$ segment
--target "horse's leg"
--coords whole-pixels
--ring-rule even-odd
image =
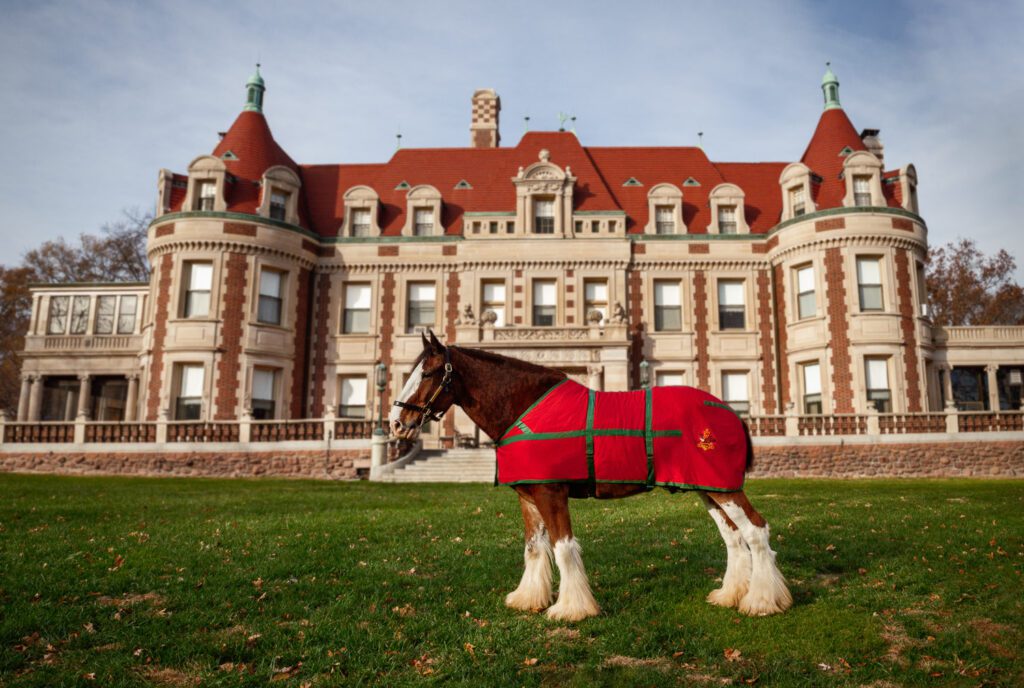
[[[560,576],[559,591],[557,602],[547,610],[547,616],[553,620],[575,621],[597,615],[600,611],[591,591],[582,559],[580,545],[573,536],[568,506],[568,486],[564,484],[543,484],[530,486],[530,493],[554,544],[554,553]]]
[[[767,522],[753,507],[742,491],[724,493],[707,493],[709,497],[722,507],[726,514],[737,526],[750,551],[752,568],[748,591],[739,602],[738,611],[751,615],[765,615],[783,612],[791,606],[792,598],[784,578],[775,563],[775,553],[770,547],[770,534]]]
[[[730,519],[719,505],[705,493],[700,494],[708,512],[716,524],[727,547],[727,566],[724,574],[721,588],[712,591],[706,598],[709,603],[725,607],[737,607],[742,599],[748,591],[751,573],[751,553],[736,524]]]
[[[524,610],[541,610],[551,605],[553,599],[551,561],[552,551],[546,528],[539,512],[528,493],[522,489],[517,489],[524,522],[526,543],[524,552],[525,568],[522,578],[517,589],[507,595],[505,602],[508,607]]]

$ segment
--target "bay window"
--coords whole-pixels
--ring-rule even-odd
[[[275,394],[277,371],[273,369],[255,368],[253,372],[251,402],[252,418],[256,420],[271,420],[275,418]]]
[[[202,402],[204,383],[204,368],[202,364],[179,364],[178,389],[175,406],[175,420],[199,420],[201,416]]]
[[[860,307],[861,311],[883,311],[883,297],[881,277],[881,260],[877,257],[859,257],[856,263]]]
[[[183,317],[187,318],[200,317],[207,317],[209,313],[212,283],[213,269],[212,263],[204,262],[187,262],[185,266],[185,274],[186,292],[184,302]]]
[[[892,412],[891,395],[888,379],[888,358],[865,358],[865,370],[868,402],[874,402],[876,410],[881,413],[888,413]]]
[[[260,273],[257,318],[258,322],[265,324],[281,325],[282,298],[284,275],[278,271],[264,268]]]

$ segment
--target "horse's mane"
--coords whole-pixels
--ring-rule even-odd
[[[459,353],[475,359],[506,366],[518,372],[541,374],[553,374],[566,377],[564,372],[518,359],[484,350],[474,348],[455,347]]]

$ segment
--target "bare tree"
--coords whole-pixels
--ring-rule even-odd
[[[926,280],[935,323],[954,326],[969,325],[1024,325],[1024,289],[1014,279],[1013,274],[1016,268],[1015,259],[1004,249],[992,256],[987,256],[978,249],[974,240],[961,238],[945,245],[930,248]]]

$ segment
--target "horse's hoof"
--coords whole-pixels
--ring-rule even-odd
[[[575,606],[563,605],[561,606],[557,603],[547,609],[546,615],[550,620],[559,621],[574,622],[598,615],[600,611],[599,607],[594,603],[590,605],[581,605]]]
[[[517,590],[508,594],[505,599],[505,603],[507,607],[524,611],[531,611],[538,612],[551,606],[552,602],[552,595],[547,596],[524,594]]]
[[[738,609],[741,613],[751,616],[766,616],[784,612],[792,606],[792,598],[788,595],[784,596],[780,599],[752,598],[749,594],[739,602]]]
[[[722,607],[729,608],[737,607],[742,596],[736,591],[728,591],[722,588],[711,591],[707,596],[706,601],[711,604]]]

